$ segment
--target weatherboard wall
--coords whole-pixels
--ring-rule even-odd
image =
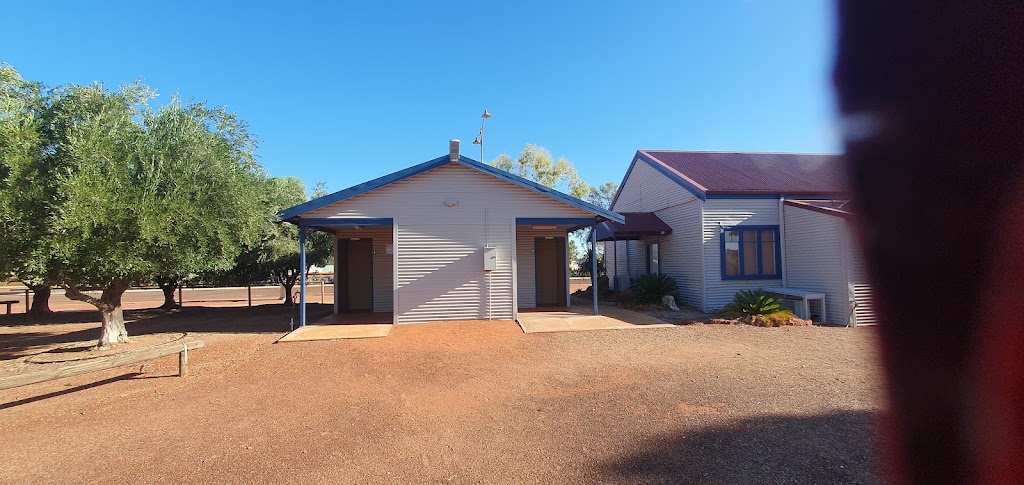
[[[616,212],[653,212],[674,230],[671,234],[645,240],[608,242],[605,247],[609,271],[612,275],[626,275],[630,278],[635,278],[647,272],[647,242],[658,242],[661,261],[661,272],[675,278],[680,287],[684,304],[701,307],[703,303],[702,281],[703,277],[703,266],[701,256],[701,229],[700,220],[701,200],[643,160],[637,160],[623,182],[612,209]]]
[[[787,287],[797,289],[825,293],[825,299],[827,320],[831,323],[846,325],[850,306],[850,293],[847,286],[848,277],[843,250],[846,244],[843,218],[788,205],[784,209],[785,232],[784,243]]]
[[[394,282],[397,323],[411,323],[441,320],[491,319],[512,319],[514,314],[513,255],[516,250],[515,218],[593,218],[593,214],[459,164],[450,163],[425,172],[304,214],[303,218],[393,218],[397,232],[394,251],[396,278]],[[488,275],[483,271],[483,248],[488,245],[497,248],[497,269]]]
[[[655,211],[656,215],[673,228],[673,232],[657,239],[659,246],[661,272],[675,278],[683,304],[699,308],[703,301],[703,281],[704,277],[701,250],[700,218],[701,212],[701,201],[692,195],[688,201]]]
[[[782,286],[782,279],[723,280],[721,276],[721,234],[723,229],[746,225],[769,225],[776,226],[780,224],[778,199],[765,198],[761,199],[732,198],[724,199],[715,198],[703,201],[703,212],[704,220],[702,240],[704,259],[705,285],[705,300],[703,310],[708,311],[716,310],[733,300],[736,293],[742,290],[754,290],[766,287]]]
[[[618,193],[612,210],[616,212],[652,212],[695,199],[694,195],[656,169],[645,160],[638,159],[632,166]]]

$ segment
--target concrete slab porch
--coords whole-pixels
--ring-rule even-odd
[[[280,338],[277,342],[288,342],[322,340],[350,339],[386,337],[394,326],[391,324],[351,324],[349,325],[308,325],[297,329]]]
[[[321,340],[372,338],[384,337],[388,335],[392,328],[392,314],[388,312],[381,312],[358,311],[354,312],[346,312],[328,316],[303,327],[298,328],[280,338],[277,342],[287,342]]]
[[[601,314],[596,316],[592,314],[592,308],[574,305],[570,308],[560,307],[544,307],[520,310],[518,316],[518,322],[524,333],[539,333],[596,330],[614,330],[644,328],[668,328],[674,326],[656,318],[643,314],[611,306],[602,305],[599,310]]]

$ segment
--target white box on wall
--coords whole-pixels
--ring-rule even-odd
[[[497,264],[497,255],[495,247],[485,247],[483,252],[484,258],[484,271],[495,271]]]

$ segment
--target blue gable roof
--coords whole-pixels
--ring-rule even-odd
[[[486,164],[461,156],[457,162],[450,162],[448,154],[367,182],[303,203],[280,212],[281,219],[293,222],[303,214],[353,197],[444,165],[448,163],[456,163],[498,178],[594,214],[595,216],[620,223],[624,223],[624,217],[611,211],[573,197],[553,189]]]

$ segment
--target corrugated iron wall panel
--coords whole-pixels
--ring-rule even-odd
[[[781,286],[782,279],[732,280],[721,280],[720,239],[720,227],[730,227],[742,224],[751,225],[779,225],[778,199],[708,199],[704,204],[704,223],[702,243],[704,247],[704,265],[706,280],[706,292],[705,311],[716,310],[733,300],[735,294],[741,290],[753,290],[765,287]]]
[[[854,311],[856,325],[872,325],[877,324],[877,319],[873,310],[873,305],[870,286],[868,282],[867,269],[861,252],[851,243],[851,280],[850,285],[856,304]]]
[[[512,255],[516,245],[513,233],[515,218],[570,218],[593,217],[592,214],[458,164],[448,164],[435,169],[311,212],[306,216],[320,218],[341,217],[394,218],[399,237],[396,244],[398,323],[487,318],[488,282],[490,277],[491,319],[511,319],[513,315]],[[497,248],[497,268],[489,277],[484,273],[482,250],[486,243]]]
[[[785,206],[785,227],[784,244],[786,267],[787,287],[798,289],[825,293],[827,318],[830,323],[846,325],[849,311],[848,292],[843,269],[843,219],[841,218],[791,206]]]
[[[693,196],[689,201],[654,212],[674,230],[671,234],[658,238],[659,246],[661,272],[674,278],[679,286],[682,303],[689,306],[700,308],[703,302],[702,284],[703,274],[703,263],[701,251],[700,218],[701,201]]]

